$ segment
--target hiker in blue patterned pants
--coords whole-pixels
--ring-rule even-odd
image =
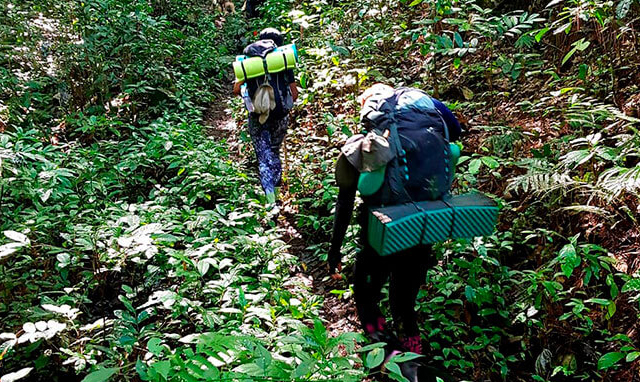
[[[247,80],[246,84],[242,82],[235,82],[234,87],[234,93],[242,96],[245,101],[245,106],[249,112],[248,122],[249,134],[252,140],[258,163],[258,172],[268,205],[272,206],[276,205],[278,189],[281,183],[282,171],[282,166],[280,158],[280,148],[283,143],[287,130],[289,121],[289,113],[298,95],[293,69],[286,70]],[[247,56],[254,57],[263,55],[273,50],[275,46],[282,46],[284,39],[282,35],[277,29],[267,28],[261,32],[258,41],[246,47],[243,53]],[[266,100],[270,107],[256,107],[264,104]]]
[[[258,169],[261,183],[266,195],[275,194],[277,187],[281,185],[282,167],[280,157],[280,148],[284,140],[289,122],[289,116],[287,115],[280,119],[270,121],[269,119],[264,125],[260,124],[257,116],[250,114],[248,122],[249,128],[249,132],[255,151],[258,163]]]

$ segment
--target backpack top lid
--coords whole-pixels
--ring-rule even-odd
[[[260,40],[253,43],[244,48],[243,54],[250,57],[260,57],[264,59],[268,53],[274,51],[277,47],[276,43],[273,40],[267,39],[263,40]]]

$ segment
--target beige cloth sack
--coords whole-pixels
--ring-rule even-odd
[[[379,135],[374,132],[370,132],[365,136],[358,134],[350,138],[342,148],[341,151],[351,164],[360,172],[369,172],[378,170],[395,157],[390,148],[390,145],[386,137]]]
[[[359,134],[350,137],[342,148],[336,166],[335,175],[338,186],[343,187],[353,187],[357,181],[361,193],[368,195],[372,194],[364,189],[368,187],[372,190],[376,190],[381,186],[384,179],[386,164],[394,158],[387,137],[378,135],[374,132],[370,132],[366,136]],[[367,183],[367,187],[361,188],[359,183]]]
[[[269,116],[270,111],[275,109],[276,105],[274,90],[270,84],[266,83],[260,86],[256,91],[252,100],[254,108],[254,112],[259,115],[259,123],[264,124],[267,120]]]

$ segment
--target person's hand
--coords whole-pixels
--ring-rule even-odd
[[[289,85],[291,92],[292,97],[294,102],[297,100],[299,93],[297,88],[297,84],[294,82]]]
[[[241,86],[242,86],[244,82],[242,81],[237,81],[234,83],[233,90],[233,94],[236,95],[240,95],[241,91]]]
[[[341,280],[343,279],[343,275],[341,274],[342,270],[342,264],[340,263],[338,263],[334,268],[330,270],[332,280]]]
[[[341,280],[343,276],[339,273],[342,271],[342,266],[341,261],[342,255],[339,250],[333,250],[333,249],[329,251],[327,265],[328,263],[328,269],[332,279],[337,280]]]

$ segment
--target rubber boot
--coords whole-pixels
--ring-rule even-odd
[[[399,364],[402,375],[410,381],[408,382],[419,382],[418,377],[419,370],[421,366],[418,362],[412,361],[408,361]]]
[[[276,187],[275,190],[275,194],[276,202],[275,200],[276,205],[280,207],[282,206],[281,193],[281,187]]]
[[[275,205],[277,197],[275,192],[269,192],[267,193],[266,194],[266,199],[267,205]]]

